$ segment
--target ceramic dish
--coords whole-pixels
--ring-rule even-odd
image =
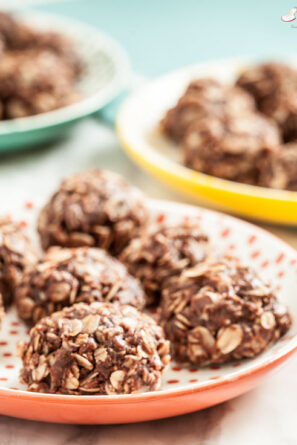
[[[64,134],[71,125],[82,118],[96,112],[117,96],[127,84],[129,75],[129,63],[125,51],[112,39],[95,28],[65,18],[52,15],[35,13],[20,14],[20,19],[38,29],[51,30],[65,34],[73,41],[86,66],[84,74],[78,83],[78,88],[82,94],[82,99],[77,103],[52,111],[37,115],[4,121],[0,121],[0,152],[29,147],[46,142]]]
[[[117,131],[123,146],[129,155],[142,167],[165,183],[191,197],[215,206],[243,216],[264,221],[288,225],[297,225],[297,192],[270,189],[238,183],[218,178],[194,171],[182,165],[181,158],[181,150],[161,134],[158,125],[165,112],[176,103],[190,81],[198,77],[211,76],[227,83],[232,82],[244,66],[254,62],[246,60],[231,59],[201,64],[185,68],[162,77],[149,83],[131,95],[124,103],[119,112],[117,120]]]
[[[163,220],[174,222],[193,217],[210,236],[216,246],[221,250],[228,250],[259,270],[263,277],[271,280],[280,299],[288,305],[295,320],[288,334],[265,352],[252,360],[246,360],[222,366],[213,366],[201,369],[191,366],[183,367],[173,362],[164,376],[160,391],[128,395],[106,396],[72,396],[31,393],[26,391],[24,386],[19,383],[18,378],[21,361],[16,356],[16,343],[26,337],[26,328],[17,318],[13,310],[5,317],[0,336],[0,413],[23,418],[54,422],[88,424],[121,423],[142,421],[167,417],[190,412],[208,407],[242,394],[261,382],[273,370],[278,367],[293,354],[297,347],[297,301],[296,297],[297,279],[297,252],[291,247],[269,233],[250,224],[222,214],[192,206],[163,201],[151,200],[149,204],[153,217],[158,221]],[[36,210],[24,207],[13,212],[14,217],[21,219],[31,230],[35,227]]]

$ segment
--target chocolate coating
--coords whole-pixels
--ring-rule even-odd
[[[7,218],[3,219],[0,219],[0,292],[3,298],[4,303],[6,306],[10,304],[12,300],[15,287],[22,281],[23,275],[26,269],[36,264],[38,258],[36,252],[29,239],[20,225]]]
[[[101,170],[91,170],[74,175],[63,180],[59,188],[40,213],[38,224],[38,229],[44,250],[52,245],[58,245],[72,247],[82,246],[99,247],[107,250],[114,255],[119,254],[132,238],[138,235],[147,222],[148,215],[143,194],[115,173]]]
[[[95,301],[104,301],[119,302],[123,304],[129,304],[140,309],[144,307],[146,301],[144,293],[137,279],[129,275],[124,265],[100,249],[84,247],[71,249],[56,247],[51,247],[39,263],[24,274],[22,281],[15,291],[15,302],[19,317],[30,323],[36,323],[40,318],[62,309],[65,306],[69,306],[80,302],[91,303]]]
[[[133,239],[120,256],[120,260],[125,263],[130,273],[138,278],[142,283],[146,292],[147,298],[147,304],[159,304],[161,292],[164,284],[168,278],[174,275],[179,275],[185,267],[193,266],[202,261],[207,257],[209,248],[207,235],[203,233],[197,223],[185,223],[175,226],[162,226],[149,232],[143,233],[141,237]]]
[[[268,284],[262,281],[253,270],[239,263],[235,258],[225,257],[219,260],[203,262],[192,268],[187,268],[178,276],[172,278],[162,292],[161,309],[161,321],[167,337],[171,341],[172,357],[178,361],[187,362],[201,366],[217,363],[228,362],[235,359],[251,358],[262,352],[287,332],[291,325],[291,318],[285,306],[279,302]]]
[[[184,161],[185,165],[195,170],[211,175],[226,179],[242,182],[257,184],[260,170],[262,162],[274,152],[277,151],[280,143],[280,135],[277,126],[271,121],[259,114],[255,113],[251,113],[240,116],[231,117],[222,121],[215,118],[206,118],[192,125],[188,130],[184,138],[182,147],[184,154]]]
[[[223,119],[227,116],[232,116],[254,111],[255,105],[253,98],[242,89],[238,87],[224,85],[212,78],[201,78],[191,82],[185,92],[176,105],[168,111],[161,123],[164,133],[168,136],[178,141],[182,140],[190,126],[204,118],[215,117],[219,119]]]
[[[161,377],[170,360],[169,351],[169,342],[164,338],[162,329],[148,316],[139,312],[133,307],[109,303],[93,303],[89,305],[81,303],[41,319],[30,332],[30,342],[20,345],[20,354],[23,361],[23,367],[21,371],[21,380],[28,385],[29,391],[83,395],[102,394],[106,395],[127,394],[139,391],[155,390],[160,387]]]
[[[282,132],[285,141],[291,141],[297,138],[297,71],[296,69],[281,63],[276,63],[272,62],[254,66],[248,68],[242,73],[237,82],[238,85],[250,93],[254,98],[260,111],[275,120],[278,124]]]

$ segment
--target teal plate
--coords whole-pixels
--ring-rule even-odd
[[[32,116],[4,121],[0,121],[0,153],[28,148],[46,143],[65,135],[75,122],[100,110],[117,96],[126,86],[128,81],[130,70],[128,58],[124,50],[114,40],[95,28],[63,17],[47,14],[33,13],[20,14],[20,19],[38,29],[51,30],[63,33],[71,38],[83,60],[86,68],[78,86],[83,98],[77,103],[53,111]]]

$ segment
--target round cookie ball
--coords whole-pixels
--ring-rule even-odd
[[[71,248],[51,247],[39,263],[24,274],[22,281],[15,291],[14,299],[18,315],[29,323],[36,323],[40,318],[79,302],[91,303],[95,301],[109,301],[132,305],[142,310],[146,302],[144,291],[136,278],[130,276],[125,266],[101,249],[84,247],[78,248]]]
[[[144,203],[145,199],[142,193],[119,176],[109,171],[93,170],[80,173],[65,179],[61,184],[58,190],[41,212],[38,223],[38,228],[43,248],[47,249],[50,245],[58,245],[70,247],[84,246],[100,247],[116,255],[127,245],[131,238],[135,237],[147,222],[148,213]]]
[[[0,293],[0,329],[1,327],[2,321],[5,313],[4,309],[4,305],[2,296]]]
[[[277,150],[281,142],[278,128],[275,123],[258,113],[251,113],[240,116],[233,116],[224,120],[220,120],[212,117],[201,120],[189,128],[184,138],[183,142],[184,162],[186,166],[198,171],[214,176],[222,178],[246,183],[257,184],[262,162],[269,156]]]
[[[73,73],[63,59],[53,52],[48,50],[40,49],[32,49],[19,52],[9,52],[5,53],[1,56],[0,75],[0,96],[3,100],[4,108],[4,118],[15,118],[38,114],[49,111],[68,105],[77,101],[79,96],[74,85]]]
[[[45,32],[45,31],[40,32],[34,31],[34,41],[32,45],[34,48],[45,49],[51,51],[60,57],[67,65],[71,71],[74,78],[75,79],[79,78],[83,72],[85,67],[84,61],[82,59],[80,54],[78,53],[74,43],[66,36],[55,32],[49,31]]]
[[[21,379],[23,383],[27,384],[30,391],[68,394],[106,394],[110,395],[119,394],[127,394],[139,391],[155,390],[160,387],[161,377],[170,360],[169,351],[169,342],[164,338],[162,328],[156,324],[154,320],[130,306],[97,302],[90,305],[82,303],[64,309],[40,320],[30,332],[30,343],[21,344],[19,349],[23,364],[21,372]]]
[[[260,111],[275,120],[282,131],[283,137],[286,142],[295,140],[297,137],[297,110],[296,106],[297,96],[297,70],[290,66],[280,63],[267,63],[260,65],[252,66],[246,69],[239,77],[237,84],[248,92],[253,96]]]
[[[50,31],[39,31],[27,25],[13,16],[4,12],[0,12],[0,41],[2,42],[3,50],[13,52],[15,55],[18,52],[30,49],[46,49],[60,56],[69,67],[73,73],[74,77],[78,77],[81,73],[83,69],[83,63],[80,56],[77,51],[73,42],[65,35]]]
[[[2,11],[0,14],[0,38],[3,43],[4,49],[9,51],[20,50],[29,47],[33,44],[34,40],[34,34],[32,29],[23,23],[14,18],[13,16],[7,13]]]
[[[173,358],[181,362],[189,362],[195,365],[202,366],[217,363],[228,362],[235,359],[251,358],[260,353],[287,332],[291,324],[291,318],[285,306],[278,302],[270,287],[259,278],[253,270],[240,264],[235,258],[225,257],[217,261],[207,261],[192,268],[185,269],[181,275],[173,278],[163,290],[161,304],[161,324],[164,328],[166,336],[171,342],[172,354]]]
[[[201,78],[191,82],[185,92],[176,105],[167,112],[161,123],[162,129],[165,134],[176,141],[181,141],[185,135],[190,125],[206,117],[214,117],[222,119],[226,116],[241,114],[255,110],[255,102],[252,96],[242,89],[236,86],[224,85],[212,78]]]
[[[297,142],[292,142],[283,145],[274,155],[267,159],[265,163],[263,163],[260,179],[260,185],[266,187],[278,189],[297,191]]]
[[[37,254],[30,241],[20,224],[13,222],[8,218],[0,219],[0,292],[2,295],[5,306],[9,305],[11,303],[15,287],[21,282],[25,270],[37,262]]]
[[[186,267],[193,266],[206,258],[209,248],[207,235],[202,232],[197,223],[184,223],[174,226],[162,226],[150,232],[143,233],[141,237],[133,239],[121,254],[120,259],[127,267],[130,273],[139,279],[142,283],[147,296],[147,304],[158,304],[160,299],[161,291],[164,284],[168,278],[174,275],[178,275]]]

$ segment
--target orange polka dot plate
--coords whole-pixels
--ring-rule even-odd
[[[286,361],[297,350],[297,301],[296,297],[297,281],[297,252],[284,242],[260,228],[230,216],[192,206],[163,201],[151,200],[149,204],[154,218],[158,221],[178,222],[184,219],[194,219],[211,238],[213,243],[219,250],[231,252],[247,263],[256,268],[263,277],[271,281],[280,300],[287,304],[295,320],[288,334],[262,354],[251,360],[244,360],[226,365],[201,368],[190,366],[183,367],[173,361],[164,376],[160,390],[153,392],[111,396],[75,396],[40,394],[27,392],[25,386],[19,383],[18,376],[22,361],[16,356],[17,341],[26,339],[27,329],[17,318],[13,308],[6,314],[0,334],[0,413],[21,418],[52,422],[88,424],[128,423],[168,417],[191,412],[217,404],[244,393],[259,384],[273,371]],[[14,212],[15,217],[21,220],[32,232],[35,225],[37,206],[24,203],[24,207]]]

